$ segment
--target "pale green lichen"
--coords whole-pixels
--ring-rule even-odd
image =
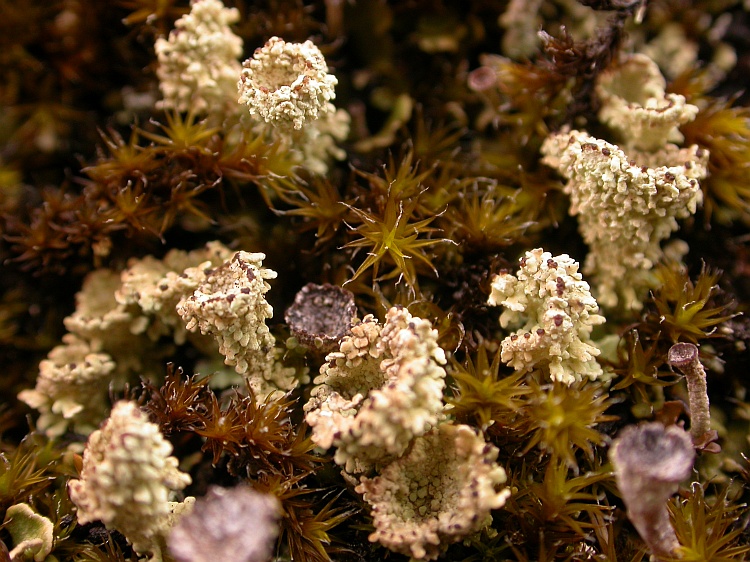
[[[239,90],[239,103],[247,106],[253,130],[286,148],[299,157],[301,164],[313,173],[325,174],[331,159],[343,160],[347,154],[337,145],[349,135],[350,117],[346,110],[336,108],[331,102],[335,97],[335,87],[338,81],[334,75],[328,73],[328,66],[320,50],[309,40],[303,43],[290,43],[278,37],[271,37],[262,48],[257,49],[252,57],[245,61],[237,86]]]
[[[295,131],[291,133],[292,146],[301,152],[302,160],[304,167],[317,174],[325,174],[328,169],[328,164],[331,159],[343,161],[346,157],[346,151],[337,144],[345,141],[349,134],[351,118],[347,111],[339,108],[326,113],[299,131]]]
[[[343,109],[337,109],[331,102],[335,97],[336,76],[329,74],[325,59],[319,49],[309,40],[303,43],[287,42],[278,37],[272,37],[243,64],[238,61],[242,51],[242,39],[233,32],[230,25],[239,21],[240,15],[236,8],[227,8],[218,0],[192,0],[190,13],[178,19],[168,38],[158,38],[155,45],[158,62],[157,73],[163,98],[158,104],[160,108],[209,117],[229,125],[226,136],[232,142],[250,131],[272,143],[277,143],[290,153],[299,164],[317,174],[325,174],[331,159],[342,160],[347,155],[339,145],[349,135],[350,115]]]
[[[329,354],[319,376],[314,381],[318,386],[312,391],[310,401],[305,405],[306,419],[313,430],[313,440],[323,448],[337,447],[334,460],[349,472],[364,472],[376,465],[402,455],[414,437],[423,434],[436,424],[443,409],[442,396],[445,374],[443,367],[446,361],[444,352],[437,344],[437,332],[427,320],[412,316],[405,308],[395,307],[388,311],[385,324],[381,327],[371,315],[352,328],[350,335],[344,337],[339,351]]]
[[[158,105],[162,108],[182,112],[222,114],[236,110],[235,97],[237,79],[241,71],[241,66],[238,60],[242,53],[242,39],[231,31],[230,24],[239,22],[240,14],[236,8],[226,8],[220,0],[191,0],[191,12],[177,20],[174,28],[167,39],[159,38],[154,45],[158,61],[157,74],[163,99]]]
[[[502,42],[502,52],[509,57],[525,59],[531,58],[539,49],[540,42],[537,32],[541,26],[542,20],[539,10],[543,4],[543,0],[510,0],[504,12],[498,19],[498,23],[505,31]]]
[[[670,22],[660,28],[658,35],[641,47],[642,52],[649,58],[659,65],[660,70],[669,78],[673,79],[695,67],[699,51],[699,45],[694,41],[688,38],[682,24],[675,22]]]
[[[6,512],[4,522],[4,527],[10,534],[13,540],[13,548],[9,554],[9,560],[13,562],[28,560],[34,560],[34,562],[44,562],[53,549],[54,541],[54,526],[50,519],[38,514],[27,503],[20,503],[9,507]]]
[[[64,320],[65,327],[68,331],[88,340],[96,347],[111,347],[112,340],[122,337],[130,331],[130,327],[133,317],[129,310],[115,300],[115,292],[120,285],[120,276],[118,272],[106,269],[100,269],[92,272],[85,278],[81,291],[76,294],[76,311]]]
[[[265,254],[240,251],[222,265],[206,272],[206,278],[192,293],[182,298],[176,306],[176,310],[183,320],[188,331],[200,330],[203,335],[213,335],[219,344],[219,351],[225,358],[225,363],[235,367],[236,372],[245,376],[258,397],[264,397],[275,388],[267,388],[270,383],[287,391],[295,385],[294,370],[283,368],[275,358],[275,340],[265,321],[273,316],[273,309],[264,296],[271,289],[267,280],[276,278],[276,272],[262,266]]]
[[[664,256],[660,244],[678,229],[677,220],[694,214],[703,197],[698,183],[707,173],[708,152],[696,146],[681,148],[672,143],[683,139],[677,127],[695,118],[699,108],[686,102],[683,96],[665,92],[666,83],[656,64],[644,54],[629,55],[600,75],[596,87],[596,93],[601,103],[599,118],[620,136],[621,146],[596,138],[583,131],[563,131],[550,135],[542,144],[543,163],[554,168],[567,179],[565,190],[571,197],[570,215],[578,216],[580,232],[590,249],[583,272],[594,277],[599,301],[605,307],[620,305],[623,309],[639,309],[644,292],[650,285],[649,270]]]
[[[70,333],[63,337],[63,344],[52,349],[46,358],[40,362],[35,388],[21,391],[17,397],[41,413],[36,426],[50,436],[62,435],[69,426],[84,435],[93,431],[106,414],[108,389],[115,369],[115,363],[109,354],[93,351],[89,343]]]
[[[117,302],[124,305],[137,305],[141,312],[132,328],[133,333],[147,333],[150,339],[155,340],[162,336],[171,334],[176,344],[184,344],[188,333],[176,309],[180,300],[192,294],[200,284],[204,282],[209,271],[230,259],[234,252],[219,242],[208,242],[204,247],[188,252],[175,249],[171,250],[161,259],[150,256],[129,261],[127,269],[121,273],[121,284],[115,294]]]
[[[63,321],[71,333],[64,335],[63,345],[55,347],[41,363],[35,389],[21,391],[19,398],[42,413],[37,426],[49,435],[60,435],[69,427],[85,435],[93,431],[106,415],[109,386],[121,387],[136,375],[145,376],[150,363],[144,359],[162,357],[173,348],[165,344],[165,336],[181,346],[189,340],[210,362],[217,353],[210,339],[190,331],[198,326],[198,317],[194,315],[195,325],[186,326],[178,310],[178,304],[189,301],[200,288],[208,289],[235,253],[218,242],[210,242],[205,247],[189,252],[173,249],[161,260],[148,256],[130,261],[127,269],[120,273],[104,269],[96,270],[86,277],[82,289],[76,296],[77,310]],[[248,377],[259,398],[279,388],[287,390],[296,384],[293,371],[282,366],[278,360],[273,339],[263,321],[273,313],[259,301],[245,311],[255,313],[242,318],[225,334],[226,344],[221,346],[231,358],[229,364],[236,365],[236,357],[246,355],[237,372],[248,373],[250,360],[254,370]],[[237,286],[238,299],[234,307],[260,297],[254,293],[249,297]],[[217,298],[203,308],[214,310],[220,308]],[[248,351],[252,338],[257,350]],[[241,338],[237,329],[247,330]]]
[[[501,360],[518,371],[526,372],[536,368],[546,368],[552,379],[569,385],[584,378],[593,380],[603,375],[602,367],[595,361],[600,351],[589,341],[593,327],[604,322],[604,317],[598,314],[598,305],[578,270],[580,264],[565,254],[555,257],[539,248],[525,253],[517,275],[503,272],[493,276],[491,293],[487,303],[493,306],[504,306],[500,321],[502,327],[521,324],[520,328],[501,342]]]
[[[374,478],[362,478],[356,490],[371,507],[375,531],[369,537],[371,541],[380,543],[391,550],[409,556],[414,560],[434,560],[450,545],[490,525],[492,521],[490,512],[503,506],[510,495],[509,489],[497,490],[507,479],[503,468],[496,464],[498,449],[487,443],[468,426],[443,423],[422,436],[415,438],[408,453],[388,465]]]
[[[556,169],[568,180],[564,188],[571,198],[570,214],[578,217],[580,231],[590,250],[585,263],[584,273],[595,276],[598,301],[604,306],[613,307],[619,303],[624,308],[640,308],[642,293],[649,284],[648,271],[664,256],[660,244],[678,229],[677,220],[694,214],[703,197],[698,181],[707,175],[708,152],[696,146],[681,149],[669,143],[656,153],[626,153],[619,147],[581,131],[572,130],[553,134],[546,139],[542,147],[543,162]]]
[[[328,73],[328,66],[320,50],[309,40],[303,43],[289,43],[278,37],[271,37],[262,48],[257,49],[251,58],[244,62],[238,85],[240,95],[238,102],[248,106],[250,114],[267,123],[279,126],[290,126],[298,130],[307,122],[316,120],[328,113],[334,112],[335,108],[330,102],[335,96],[335,87],[338,81],[334,75]]]
[[[598,118],[616,131],[623,139],[625,148],[631,151],[657,152],[670,143],[681,143],[683,138],[678,129],[679,126],[694,119],[698,112],[698,107],[687,103],[684,96],[665,92],[666,82],[656,64],[644,54],[634,54],[625,58],[612,68],[600,74],[596,87],[596,93],[601,103]]]
[[[171,454],[172,446],[161,434],[157,425],[151,423],[134,402],[121,401],[114,406],[109,417],[102,427],[89,436],[83,456],[83,466],[80,479],[71,480],[68,485],[70,498],[78,508],[77,517],[80,525],[101,520],[106,527],[120,531],[140,554],[151,553],[154,560],[161,560],[164,537],[170,526],[172,508],[169,503],[170,494],[190,484],[191,477],[177,468],[179,462]]]
[[[64,319],[65,326],[70,332],[63,337],[63,343],[50,351],[46,359],[40,362],[35,389],[21,391],[18,398],[42,413],[37,426],[50,436],[60,435],[70,427],[85,435],[93,431],[107,413],[107,396],[109,385],[121,386],[129,373],[142,370],[143,356],[131,352],[134,347],[146,352],[152,343],[146,338],[135,335],[138,309],[116,302],[115,293],[120,284],[120,274],[114,271],[101,269],[90,273],[84,280],[82,289],[76,294],[76,311]]]
[[[330,352],[326,357],[326,362],[320,369],[320,375],[313,381],[317,385],[311,392],[311,398],[305,406],[307,423],[312,427],[314,440],[318,446],[327,449],[333,445],[341,424],[346,423],[346,419],[355,416],[361,403],[371,390],[382,386],[386,381],[385,375],[380,369],[380,360],[382,353],[377,344],[383,326],[370,314],[363,319],[355,323],[341,341],[339,351]]]

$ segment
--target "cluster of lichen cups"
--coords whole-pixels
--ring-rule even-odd
[[[4,510],[0,559],[52,562],[66,560],[239,561],[505,560],[731,560],[746,557],[750,470],[742,463],[749,408],[738,367],[750,330],[738,317],[731,293],[718,286],[722,273],[704,264],[695,276],[695,245],[706,242],[709,229],[750,223],[750,120],[746,109],[707,94],[731,66],[719,56],[702,73],[666,68],[684,26],[659,28],[660,11],[641,2],[510,2],[494,17],[504,55],[477,54],[462,44],[481,45],[489,1],[422,17],[397,45],[454,70],[434,103],[400,73],[390,58],[356,42],[356,34],[376,38],[378,27],[357,22],[384,10],[382,24],[398,35],[396,2],[325,2],[283,14],[241,2],[194,0],[183,10],[168,0],[161,11],[139,0],[126,22],[142,31],[163,25],[153,43],[149,105],[141,111],[159,121],[132,123],[131,137],[102,126],[98,155],[80,170],[79,189],[40,192],[38,205],[22,217],[20,191],[0,191],[0,257],[18,269],[19,291],[7,290],[0,305],[0,343],[17,339],[23,315],[31,277],[68,273],[76,285],[74,310],[51,305],[66,333],[45,330],[33,346],[33,381],[13,385],[19,411],[33,410],[33,432],[0,456],[0,504]],[[246,22],[262,22],[263,40],[245,62]],[[724,377],[732,396],[709,404],[712,372]],[[571,26],[572,34],[525,33],[549,25],[549,12]],[[364,58],[350,77],[330,70]],[[718,24],[702,38],[719,50]],[[689,244],[671,237],[685,224]],[[7,181],[0,151],[0,189]],[[379,132],[368,132],[380,111]]]

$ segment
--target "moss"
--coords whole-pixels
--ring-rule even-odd
[[[749,302],[750,130],[746,84],[748,17],[740,0],[633,2],[628,0],[456,1],[225,0],[240,20],[224,31],[242,57],[226,56],[200,76],[222,76],[222,87],[207,86],[211,101],[192,107],[192,89],[175,110],[164,111],[156,39],[165,39],[191,8],[189,0],[18,2],[1,0],[0,100],[0,343],[4,407],[0,413],[0,520],[11,506],[24,504],[53,525],[52,557],[62,560],[134,560],[128,540],[95,522],[78,526],[66,484],[78,476],[86,436],[120,398],[136,399],[171,445],[181,467],[194,481],[184,493],[203,497],[210,487],[243,484],[275,495],[283,506],[274,558],[364,562],[405,557],[367,539],[373,532],[370,507],[356,491],[361,475],[342,474],[334,461],[338,449],[318,449],[303,419],[325,352],[291,337],[284,313],[307,284],[345,286],[354,295],[353,315],[383,324],[388,310],[409,310],[412,334],[422,322],[432,325],[430,342],[446,354],[446,384],[424,431],[463,423],[497,452],[511,495],[480,534],[446,547],[445,560],[646,560],[650,554],[629,521],[607,460],[608,447],[623,427],[641,422],[687,425],[687,386],[666,360],[673,343],[695,343],[705,368],[717,447],[697,447],[697,465],[668,505],[683,559],[741,560],[750,546],[747,521],[748,389]],[[646,53],[666,79],[659,98],[689,103],[696,118],[659,136],[685,140],[675,167],[693,171],[708,158],[706,178],[689,185],[690,202],[666,210],[658,191],[672,181],[648,183],[654,219],[671,214],[669,228],[651,236],[644,228],[626,231],[643,239],[648,256],[622,250],[623,235],[604,250],[591,250],[583,223],[606,224],[613,214],[628,215],[636,200],[615,186],[611,200],[586,211],[565,185],[571,170],[546,167],[540,149],[556,137],[568,147],[566,130],[585,130],[591,139],[617,139],[600,87],[625,58],[624,53]],[[130,267],[196,251],[214,240],[231,250],[265,254],[264,266],[278,273],[265,297],[275,310],[258,351],[277,370],[264,372],[268,382],[286,372],[296,385],[290,392],[263,397],[225,368],[212,340],[188,331],[175,310],[138,313],[162,288],[137,289]],[[590,265],[593,291],[607,318],[585,334],[597,380],[576,372],[574,385],[548,384],[553,356],[525,371],[538,349],[509,366],[502,361],[502,342],[513,335],[488,304],[493,278],[515,274],[519,257],[539,247]],[[75,298],[85,279],[106,278],[112,283],[86,285],[100,303],[115,303],[117,284],[129,287],[127,310],[138,312],[124,330],[103,328],[86,339],[91,357],[110,353],[118,367],[91,387],[80,380],[76,390],[85,424],[62,424],[54,439],[40,434],[64,403],[31,410],[20,399],[37,386],[41,362],[88,313]],[[301,110],[311,126],[281,131],[265,126],[234,98],[228,73],[275,35],[290,45],[311,41],[327,80],[321,112]],[[625,145],[584,140],[581,150],[596,151],[604,170],[611,162],[602,156],[635,154]],[[424,343],[404,337],[404,373],[415,371]],[[650,160],[631,164],[625,155],[621,164],[638,177],[656,168]],[[614,290],[628,306],[604,306],[601,293]],[[636,276],[620,274],[624,262],[645,263]],[[181,266],[159,274],[182,286]],[[418,448],[410,437],[399,447],[401,458]],[[69,373],[85,372],[84,363],[58,366]],[[224,259],[193,270],[200,278]],[[652,148],[651,138],[628,139],[629,143]],[[372,466],[364,477],[373,480],[384,467]],[[300,93],[316,77],[300,75]],[[408,398],[409,389],[393,388],[390,395]],[[9,530],[0,529],[0,540],[11,546]],[[184,299],[211,300],[190,290]],[[267,97],[263,80],[253,96]],[[376,371],[383,357],[369,356]],[[556,299],[555,278],[546,291]]]

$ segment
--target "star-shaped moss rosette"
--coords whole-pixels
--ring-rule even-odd
[[[413,220],[418,203],[418,196],[405,201],[389,194],[381,213],[373,214],[350,205],[350,209],[361,223],[353,228],[353,233],[361,237],[346,243],[345,248],[366,249],[368,254],[348,282],[354,281],[372,267],[373,280],[403,279],[413,292],[418,291],[418,267],[426,268],[437,274],[437,271],[426,248],[444,242],[451,242],[446,239],[433,239],[428,237],[441,229],[429,226],[436,216]],[[380,268],[385,258],[394,265],[393,269],[379,276]]]

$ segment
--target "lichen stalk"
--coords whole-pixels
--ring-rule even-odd
[[[697,345],[690,343],[677,343],[672,346],[668,353],[668,361],[670,365],[684,374],[687,386],[691,421],[690,432],[694,445],[700,442],[710,430],[710,413],[706,372],[700,360]]]
[[[677,490],[680,482],[688,477],[692,469],[695,453],[688,433],[676,426],[664,427],[661,423],[655,422],[626,427],[614,442],[609,455],[614,466],[617,484],[626,506],[629,518],[653,555],[658,560],[674,557],[680,545],[670,519],[667,501]]]

